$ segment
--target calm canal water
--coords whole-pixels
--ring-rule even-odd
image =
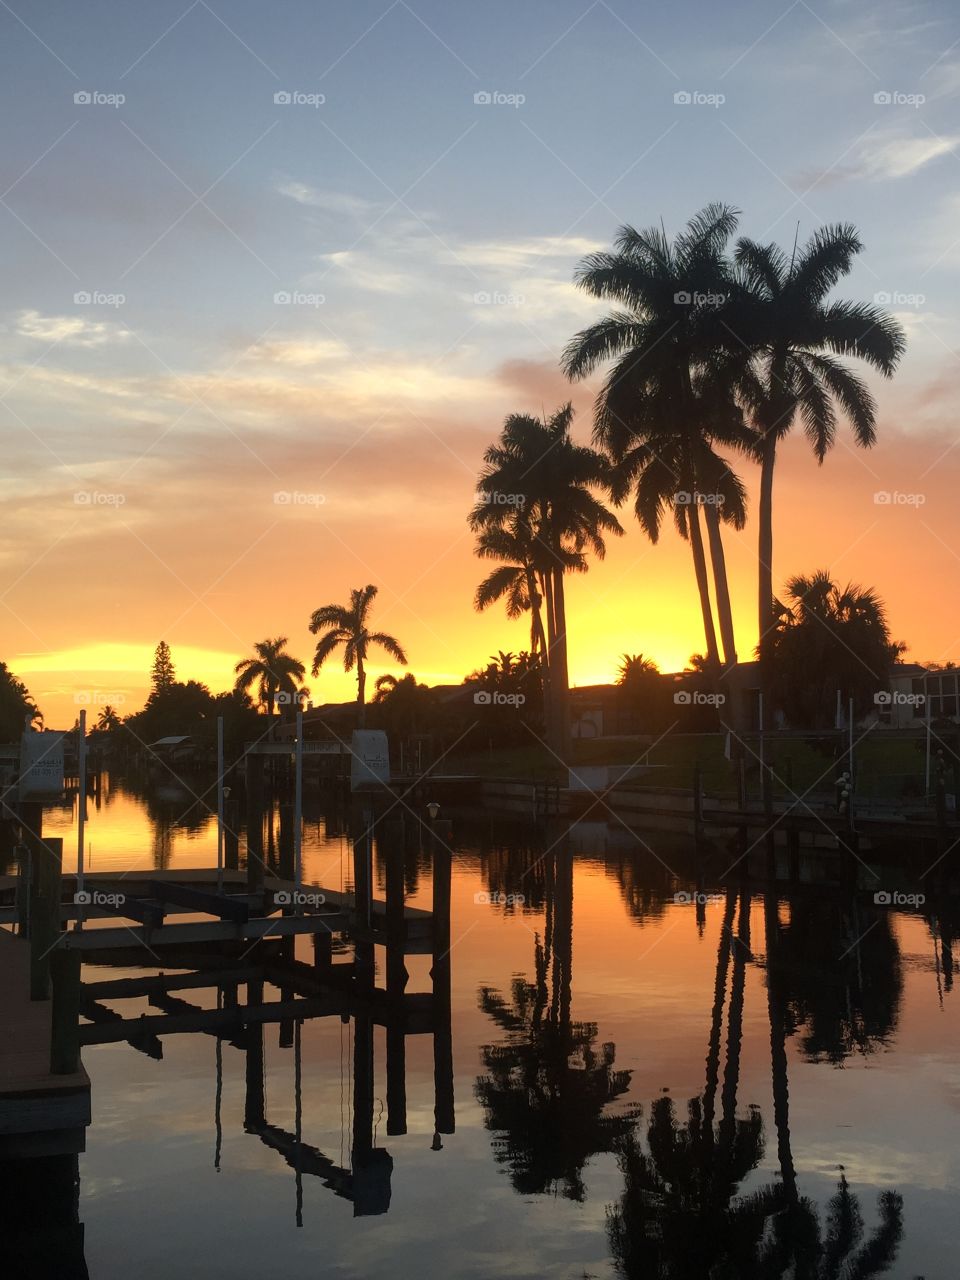
[[[499,1278],[870,1276],[956,1280],[960,1250],[960,1029],[948,914],[942,903],[903,911],[827,890],[704,890],[704,902],[676,900],[697,888],[681,871],[690,859],[676,839],[594,823],[542,825],[477,817],[453,820],[451,955],[455,1131],[438,1136],[432,1036],[409,1036],[406,1049],[406,1134],[388,1134],[385,1031],[374,1030],[374,1145],[392,1156],[388,1211],[364,1216],[306,1156],[291,1158],[244,1126],[249,1113],[248,1053],[204,1033],[168,1036],[159,1062],[125,1044],[87,1047],[83,1056],[93,1085],[93,1119],[80,1165],[80,1216],[93,1280],[167,1280],[171,1277]],[[335,1167],[350,1170],[357,1027],[334,1016],[303,1022],[298,1047],[274,1024],[264,1031],[264,1111],[272,1133],[296,1133]],[[215,862],[216,826],[186,791],[141,796],[109,782],[87,825],[92,869],[209,866]],[[304,841],[305,879],[350,889],[351,843],[343,824],[308,808]],[[431,851],[408,816],[404,858],[409,905],[431,906]],[[47,813],[46,834],[63,835],[70,866],[75,813]],[[429,957],[410,957],[408,991],[430,990]],[[137,970],[85,966],[85,981],[134,975]],[[215,1008],[213,989],[184,995]],[[302,939],[296,955],[310,959],[309,939]],[[375,855],[382,894],[382,847]],[[149,1005],[124,1004],[125,1017]]]

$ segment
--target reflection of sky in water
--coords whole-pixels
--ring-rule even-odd
[[[407,1135],[386,1136],[385,1032],[375,1031],[377,1143],[394,1157],[390,1213],[354,1220],[351,1207],[312,1177],[304,1178],[304,1228],[295,1228],[295,1176],[284,1160],[243,1129],[244,1054],[223,1043],[222,1171],[213,1170],[216,1039],[202,1035],[168,1037],[160,1064],[124,1045],[87,1048],[84,1058],[93,1081],[94,1120],[81,1166],[81,1211],[91,1276],[133,1273],[141,1277],[329,1274],[348,1278],[613,1277],[604,1213],[621,1196],[625,1182],[613,1154],[589,1155],[581,1171],[585,1200],[565,1199],[562,1182],[520,1195],[476,1089],[487,1046],[503,1047],[509,1038],[478,1005],[480,989],[492,988],[510,1004],[515,975],[536,987],[538,947],[555,947],[545,986],[547,1014],[559,1007],[553,977],[563,943],[544,867],[524,876],[536,854],[509,852],[510,829],[487,822],[454,828],[452,948],[456,1131],[432,1152],[434,1095],[432,1040],[426,1035],[406,1040]],[[904,1239],[890,1277],[947,1276],[960,1244],[955,1208],[960,1172],[955,1136],[960,1110],[960,1040],[955,991],[945,991],[927,921],[913,915],[883,916],[861,950],[866,1024],[882,1032],[865,1050],[809,1061],[810,1046],[831,1041],[837,1008],[857,1014],[858,995],[823,916],[802,916],[798,908],[793,948],[790,996],[803,1024],[787,1040],[791,1142],[801,1192],[825,1207],[843,1165],[870,1232],[877,1225],[877,1192],[894,1188],[904,1196]],[[606,1115],[643,1108],[637,1131],[645,1147],[651,1104],[667,1088],[683,1123],[688,1099],[703,1093],[723,900],[710,902],[701,935],[693,906],[677,905],[657,860],[622,836],[591,823],[562,844],[575,847],[569,1014],[574,1024],[591,1023],[592,1050],[615,1045],[615,1069],[631,1076]],[[303,1025],[303,1138],[339,1163],[350,1164],[353,1026],[333,1017]],[[755,897],[750,914],[751,961],[744,965],[743,1030],[736,1114],[760,1107],[766,1151],[740,1187],[745,1194],[776,1181],[778,1165],[773,1108],[763,906]],[[114,790],[88,821],[94,866],[151,865],[151,822],[142,801]],[[266,1115],[271,1124],[294,1129],[294,1060],[274,1025],[266,1028]],[[310,821],[304,838],[307,876],[337,887],[349,878],[349,843],[335,822]],[[216,829],[209,816],[192,830],[175,830],[169,847],[170,866],[213,865]],[[408,901],[430,906],[429,858],[412,839],[405,852]],[[475,900],[480,893],[525,891],[529,901],[513,908]],[[410,990],[429,989],[429,959],[409,958]],[[178,993],[206,1006],[216,999],[210,991]],[[46,831],[67,834],[62,820],[48,813]],[[724,1022],[720,1064],[721,1090],[728,1035]],[[123,972],[87,969],[88,981]],[[779,919],[788,927],[792,911],[783,901]],[[309,942],[299,941],[298,958],[310,959]],[[836,999],[821,994],[833,982]]]

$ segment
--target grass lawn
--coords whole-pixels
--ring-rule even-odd
[[[617,765],[647,763],[652,770],[632,784],[645,789],[691,789],[695,764],[699,764],[704,787],[709,795],[736,795],[736,777],[733,765],[723,755],[724,740],[720,734],[686,735],[669,734],[659,741],[649,736],[575,741],[573,755],[574,765]],[[855,746],[857,793],[864,797],[923,795],[925,759],[923,739],[894,738],[879,730]],[[819,740],[813,733],[807,738],[769,738],[766,744],[767,758],[780,782],[775,784],[775,794],[814,792],[834,793],[836,735],[824,734]],[[525,781],[550,779],[562,781],[563,774],[553,754],[538,743],[445,757],[440,773],[466,773]],[[759,796],[759,743],[755,738],[748,740],[747,769],[748,795]]]

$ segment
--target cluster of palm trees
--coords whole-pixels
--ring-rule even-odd
[[[326,660],[342,646],[344,671],[356,671],[357,685],[358,723],[362,727],[365,722],[366,692],[366,664],[371,647],[376,646],[387,652],[402,665],[407,665],[407,657],[398,640],[388,633],[371,630],[372,605],[378,590],[373,584],[351,591],[350,604],[344,605],[333,603],[322,606],[311,613],[309,632],[318,637],[311,669],[315,678]],[[287,651],[288,637],[281,636],[255,643],[253,655],[238,662],[235,669],[235,690],[246,693],[256,686],[258,701],[272,717],[277,707],[305,701],[308,691],[304,687],[305,665]]]
[[[778,445],[793,427],[801,425],[821,463],[834,441],[840,416],[850,420],[858,446],[871,446],[876,434],[876,402],[868,387],[843,358],[860,359],[886,378],[892,375],[905,349],[904,333],[892,316],[873,304],[831,300],[831,290],[851,269],[863,245],[849,223],[824,227],[789,252],[742,237],[730,248],[740,215],[727,205],[713,204],[700,211],[672,241],[661,227],[619,229],[612,251],[588,255],[575,272],[578,287],[615,308],[573,338],[562,355],[562,369],[573,382],[605,369],[594,412],[593,449],[581,449],[568,438],[572,411],[567,405],[546,422],[520,414],[508,417],[500,441],[487,452],[470,524],[479,533],[478,554],[502,562],[476,592],[478,609],[505,597],[509,616],[533,614],[531,640],[545,652],[557,715],[561,717],[565,690],[566,632],[563,605],[563,574],[585,569],[584,551],[603,552],[603,534],[621,529],[595,492],[604,491],[616,506],[632,497],[639,524],[655,543],[666,514],[690,546],[703,619],[706,667],[716,672],[738,661],[722,534],[724,526],[741,529],[746,521],[746,488],[727,460],[731,450],[759,463],[757,618],[761,659],[769,652],[780,612],[773,590],[773,494]],[[527,495],[523,506],[491,501],[491,494]],[[567,469],[574,456],[582,460],[582,471]]]
[[[478,499],[468,519],[477,536],[477,555],[501,562],[476,589],[475,606],[480,611],[495,601],[505,599],[508,616],[517,617],[529,609],[531,616],[530,652],[539,656],[544,676],[545,708],[548,740],[559,755],[568,749],[568,655],[564,578],[568,572],[585,572],[588,551],[603,559],[606,535],[623,535],[623,527],[594,492],[610,487],[611,475],[608,460],[600,451],[576,443],[570,435],[574,409],[568,403],[544,421],[521,413],[507,417],[498,441],[484,452],[484,468],[477,483]]]

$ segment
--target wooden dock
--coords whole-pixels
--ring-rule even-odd
[[[91,1119],[90,1079],[83,1068],[68,1076],[51,1074],[51,1002],[30,1000],[30,950],[27,942],[0,928],[0,1026],[3,1032],[0,1038],[0,1159],[19,1159],[27,1156],[75,1154],[85,1149],[85,1130]]]

